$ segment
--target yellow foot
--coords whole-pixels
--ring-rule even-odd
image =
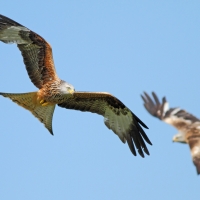
[[[44,106],[45,106],[49,104],[50,103],[46,102],[41,105]]]
[[[42,100],[41,99],[40,104],[42,104],[46,101],[44,100]]]
[[[40,103],[43,107],[44,106],[48,105],[48,102],[44,101],[46,100],[41,100]]]

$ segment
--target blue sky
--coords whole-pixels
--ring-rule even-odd
[[[51,44],[57,72],[60,77],[74,85],[77,91],[106,91],[116,96],[150,127],[146,132],[154,146],[148,146],[151,155],[144,158],[135,157],[131,154],[127,145],[122,143],[117,136],[104,125],[102,116],[64,109],[57,107],[54,114],[53,123],[54,136],[51,136],[41,123],[28,112],[5,98],[1,97],[0,116],[1,121],[0,144],[0,178],[0,199],[95,199],[100,200],[143,199],[156,200],[199,199],[200,194],[199,185],[200,177],[196,175],[196,171],[191,159],[189,148],[187,145],[172,143],[172,137],[178,131],[171,127],[150,116],[144,108],[140,95],[143,91],[149,92],[155,91],[161,99],[165,95],[172,107],[179,106],[200,118],[200,89],[199,85],[200,63],[200,11],[200,1],[194,1],[108,1],[37,1],[31,2],[23,0],[13,1],[1,1],[1,14],[9,17],[41,35]],[[1,76],[0,81],[0,91],[16,93],[28,92],[37,90],[28,77],[20,53],[15,45],[8,45],[0,43]]]

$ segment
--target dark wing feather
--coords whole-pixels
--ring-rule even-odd
[[[30,78],[34,85],[39,88],[42,88],[43,85],[50,81],[58,79],[55,69],[53,60],[52,51],[50,44],[47,42],[40,36],[27,28],[16,22],[2,15],[0,15],[0,41],[4,42],[5,43],[16,43],[22,54],[27,71]]]
[[[110,94],[108,93],[86,92],[75,92],[71,98],[69,98],[63,103],[58,104],[58,106],[69,109],[79,110],[79,111],[96,113],[97,114],[104,116],[104,122],[106,126],[110,129],[116,134],[117,134],[123,143],[127,142],[132,153],[136,155],[135,146],[141,156],[144,157],[144,152],[149,155],[149,152],[144,141],[144,139],[147,143],[151,144],[151,143],[141,126],[148,127],[136,116],[119,100]]]
[[[167,102],[165,97],[163,97],[162,102],[161,104],[155,93],[153,91],[152,94],[154,99],[151,99],[151,98],[148,94],[144,92],[144,96],[141,95],[142,98],[144,102],[144,105],[146,109],[149,113],[155,117],[160,118],[158,119],[162,120],[164,116],[163,117],[164,111],[164,106],[165,106]]]
[[[199,119],[187,112],[186,111],[179,108],[170,108],[169,110],[169,105],[165,97],[162,98],[162,100],[161,104],[156,94],[153,91],[152,94],[153,98],[151,98],[148,94],[144,92],[144,95],[141,95],[142,98],[144,102],[144,106],[149,113],[155,117],[175,127],[180,130],[185,128],[185,126],[187,126],[197,121],[199,121]]]

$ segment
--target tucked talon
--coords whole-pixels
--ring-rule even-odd
[[[48,104],[48,102],[45,102],[40,105],[44,106],[47,106]]]
[[[46,101],[42,99],[41,101],[40,99],[40,104],[42,104]]]

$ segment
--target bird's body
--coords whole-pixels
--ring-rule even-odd
[[[54,110],[56,105],[64,108],[95,113],[103,116],[105,125],[115,133],[118,135],[122,142],[127,142],[132,153],[136,155],[135,146],[141,156],[144,157],[144,152],[149,155],[148,150],[144,141],[150,144],[151,143],[141,126],[147,129],[147,126],[118,99],[109,93],[103,92],[76,92],[72,85],[60,79],[56,73],[53,58],[52,49],[49,43],[44,40],[41,36],[18,23],[0,14],[0,41],[7,43],[16,43],[23,57],[24,63],[29,76],[32,82],[39,90],[35,92],[17,94],[7,93],[0,93],[1,96],[7,97],[29,111],[42,122],[52,135],[53,134],[52,127],[52,119]]]
[[[179,108],[169,108],[169,105],[165,97],[163,97],[161,104],[157,96],[154,92],[152,92],[153,100],[146,92],[142,97],[146,110],[152,115],[157,118],[175,127],[179,132],[175,135],[173,137],[173,142],[176,142],[188,144],[190,148],[190,150],[194,165],[196,166],[197,174],[200,174],[200,119],[197,118],[191,114],[184,110]]]
[[[65,102],[68,98],[73,97],[73,93],[74,89],[71,90],[70,88],[68,89],[69,91],[68,93],[66,88],[69,87],[69,84],[64,81],[60,80],[55,80],[57,81],[52,81],[48,83],[47,83],[39,90],[38,90],[37,94],[37,98],[39,102],[41,102],[42,105],[53,104],[57,104]],[[73,88],[73,86],[70,87]]]

